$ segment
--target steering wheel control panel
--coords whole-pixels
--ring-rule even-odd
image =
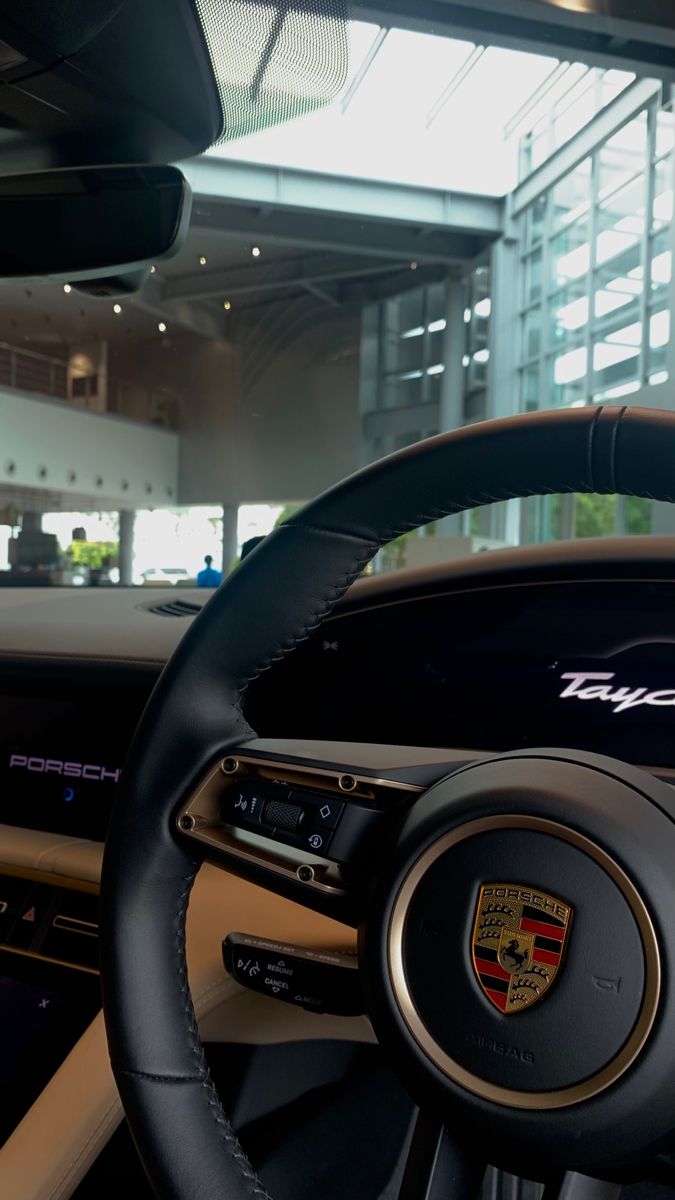
[[[244,781],[237,787],[229,790],[221,806],[221,816],[224,823],[240,828],[246,828],[263,833],[275,840],[332,859],[331,842],[341,822],[345,807],[341,799],[312,792],[291,788],[283,783]]]
[[[288,945],[239,933],[231,933],[223,942],[223,957],[225,968],[240,985],[261,994],[299,1006],[313,1012],[352,1016],[365,1013],[365,1006],[356,956],[350,953],[322,951]]]
[[[422,788],[411,784],[346,773],[339,770],[290,762],[280,762],[245,752],[228,757],[213,767],[194,795],[180,811],[176,820],[180,833],[202,843],[213,858],[242,859],[318,892],[338,897],[344,894],[353,875],[383,850],[392,828],[392,818],[402,814]]]

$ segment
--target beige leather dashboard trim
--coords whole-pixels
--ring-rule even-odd
[[[102,853],[103,848],[101,843],[75,838],[65,838],[49,833],[0,824],[0,872],[9,867],[19,873],[23,871],[35,871],[53,876],[53,883],[64,885],[71,881],[84,882],[98,886],[100,880]]]
[[[375,1041],[367,1019],[314,1015],[241,989],[222,969],[221,940],[229,931],[242,931],[311,947],[354,949],[355,931],[207,865],[199,873],[190,900],[187,923],[188,971],[201,1033],[206,1040],[259,1044],[327,1038],[357,1041]],[[0,1152],[0,1192],[8,1200],[68,1200],[116,1128],[123,1115],[108,1058],[102,1014],[98,1014]],[[99,882],[102,851],[100,843],[59,839],[54,835],[0,825],[0,870],[41,871],[63,886]]]

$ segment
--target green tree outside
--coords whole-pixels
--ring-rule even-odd
[[[105,559],[110,559],[113,564],[117,562],[119,550],[119,542],[97,541],[75,541],[70,544],[68,554],[73,564],[95,569],[101,568]]]

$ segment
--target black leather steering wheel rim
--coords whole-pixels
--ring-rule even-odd
[[[241,1150],[211,1084],[199,1039],[188,986],[185,955],[185,916],[190,890],[200,863],[172,830],[172,815],[206,770],[230,746],[254,736],[242,713],[241,701],[249,682],[286,654],[318,626],[382,544],[407,531],[448,514],[507,498],[570,492],[618,493],[674,502],[675,414],[647,409],[600,407],[533,414],[480,424],[418,444],[360,472],[312,502],[271,535],[260,549],[236,570],[198,615],[162,674],[142,718],[128,760],[107,839],[102,876],[102,974],[104,1009],[112,1066],[132,1132],[152,1184],[162,1198],[211,1200],[266,1195]]]

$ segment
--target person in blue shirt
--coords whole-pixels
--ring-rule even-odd
[[[212,567],[213,559],[211,555],[206,555],[204,560],[206,565],[197,575],[197,587],[214,588],[219,586],[222,580],[222,573]]]

